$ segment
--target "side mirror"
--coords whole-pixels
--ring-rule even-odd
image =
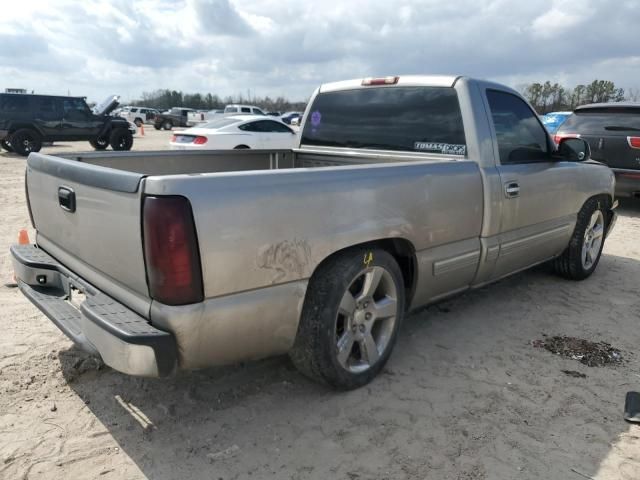
[[[589,160],[591,157],[591,152],[589,143],[580,138],[573,138],[563,138],[560,143],[557,152],[558,157],[562,160],[567,161],[578,161],[580,162]]]

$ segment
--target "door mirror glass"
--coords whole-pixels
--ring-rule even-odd
[[[580,138],[563,138],[560,143],[557,152],[558,156],[563,160],[568,161],[586,161],[590,159],[591,153],[589,143]]]

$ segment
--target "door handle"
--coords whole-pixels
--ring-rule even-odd
[[[71,213],[75,212],[76,208],[76,201],[75,192],[71,189],[67,187],[59,187],[58,192],[58,196],[59,206],[64,210]]]
[[[518,183],[516,182],[509,182],[505,184],[504,191],[506,197],[509,198],[514,198],[519,196],[520,192],[520,187]]]

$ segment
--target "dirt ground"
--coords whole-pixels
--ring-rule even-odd
[[[4,286],[12,277],[8,248],[29,223],[24,198],[24,158],[0,154],[0,308],[0,479],[332,479],[360,480],[387,479],[585,479],[636,480],[640,478],[640,427],[625,423],[622,418],[625,392],[640,389],[640,295],[640,203],[623,203],[618,224],[605,246],[605,252],[595,275],[581,283],[556,278],[542,267],[412,314],[406,321],[390,361],[383,374],[368,387],[348,393],[332,392],[301,377],[284,357],[252,364],[187,373],[165,380],[131,378],[104,367],[82,353],[16,289]],[[619,348],[624,361],[616,365],[592,368],[534,346],[544,335],[570,335]],[[147,129],[145,138],[136,138],[135,149],[165,148],[170,134]],[[81,142],[44,148],[51,153],[85,149],[89,145]]]

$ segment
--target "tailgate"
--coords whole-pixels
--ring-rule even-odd
[[[629,133],[617,135],[602,135],[584,134],[580,136],[590,144],[593,159],[607,164],[610,168],[629,169],[640,169],[640,149],[632,148],[629,141]]]
[[[76,274],[128,306],[141,315],[147,316],[150,304],[144,262],[141,227],[141,203],[143,174],[92,165],[73,160],[32,153],[28,158],[26,179],[27,189],[31,212],[37,233],[37,242],[39,246]]]

